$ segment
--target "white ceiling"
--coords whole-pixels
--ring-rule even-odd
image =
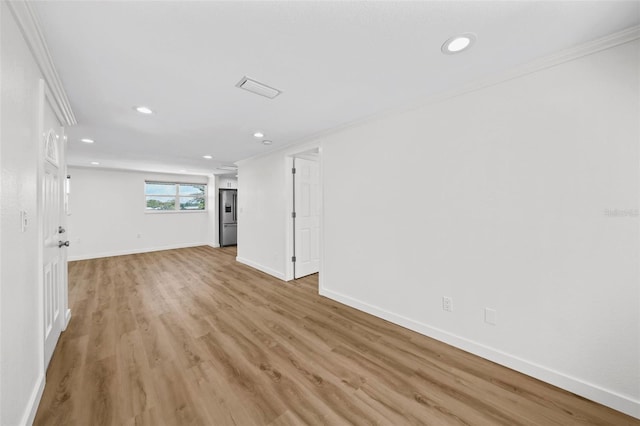
[[[69,164],[86,165],[95,160],[102,167],[211,174],[217,166],[281,148],[327,130],[446,91],[544,56],[640,24],[640,5],[639,1],[456,2],[232,2],[138,1],[110,2],[49,1],[35,4],[44,35],[79,124],[69,131]],[[477,41],[471,50],[455,55],[443,55],[440,50],[443,41],[464,31],[477,34]],[[234,87],[246,75],[283,91],[277,99],[269,100]],[[157,113],[147,117],[134,111],[133,105],[147,105]],[[251,135],[260,129],[273,144],[266,147]],[[78,141],[86,137],[97,141],[91,145]],[[213,160],[202,159],[205,154],[214,156]]]

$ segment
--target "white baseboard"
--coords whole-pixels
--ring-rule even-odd
[[[71,310],[69,309],[67,309],[64,316],[64,322],[62,331],[66,330],[70,321],[71,317]]]
[[[259,264],[244,258],[236,257],[236,261],[266,273],[275,277],[281,280],[285,281],[285,275],[284,273]]]
[[[214,248],[218,248],[220,247],[219,244],[215,243],[213,244],[206,244],[210,247]]]
[[[473,341],[377,307],[342,294],[325,288],[319,288],[319,294],[336,301],[417,332],[473,354],[497,363],[545,382],[561,388],[621,412],[640,419],[640,402],[576,378]]]
[[[44,389],[45,385],[45,375],[43,372],[38,378],[28,402],[21,420],[20,425],[25,426],[32,425],[35,418]]]
[[[157,247],[142,248],[138,249],[120,250],[116,251],[69,256],[68,261],[84,260],[108,257],[127,255],[144,253],[167,250],[203,246],[209,246],[210,244],[203,242],[197,243],[186,243]]]

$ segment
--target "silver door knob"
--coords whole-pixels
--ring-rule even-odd
[[[68,241],[59,241],[58,243],[58,247],[60,248],[64,246],[68,247],[70,244],[70,242]]]
[[[59,226],[58,231],[59,234],[65,233],[67,231],[61,226]]]

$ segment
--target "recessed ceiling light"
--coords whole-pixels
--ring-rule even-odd
[[[95,165],[99,165],[101,163],[94,161],[93,161],[89,164]]]
[[[153,112],[151,109],[145,106],[137,106],[133,108],[138,112],[144,114],[152,114]]]
[[[207,159],[211,159],[214,158],[210,155],[203,155],[203,158]]]
[[[267,145],[271,145],[272,143],[272,141],[268,140],[264,140],[263,139],[262,144]]]
[[[261,138],[265,136],[264,135],[262,132],[257,132],[252,135],[257,138]]]
[[[465,33],[450,38],[443,44],[441,49],[443,53],[448,54],[452,54],[459,53],[471,47],[475,43],[476,39],[475,34],[471,33]]]
[[[82,138],[81,141],[82,142],[90,144],[94,143],[94,140],[87,138]]]

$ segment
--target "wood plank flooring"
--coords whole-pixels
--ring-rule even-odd
[[[410,425],[640,425],[640,421],[457,349],[319,296],[316,275],[287,283],[235,262],[235,248],[198,247],[185,249],[73,262],[69,266],[71,323],[61,337],[48,370],[45,390],[35,421],[35,425],[242,425],[343,425],[351,424]]]

